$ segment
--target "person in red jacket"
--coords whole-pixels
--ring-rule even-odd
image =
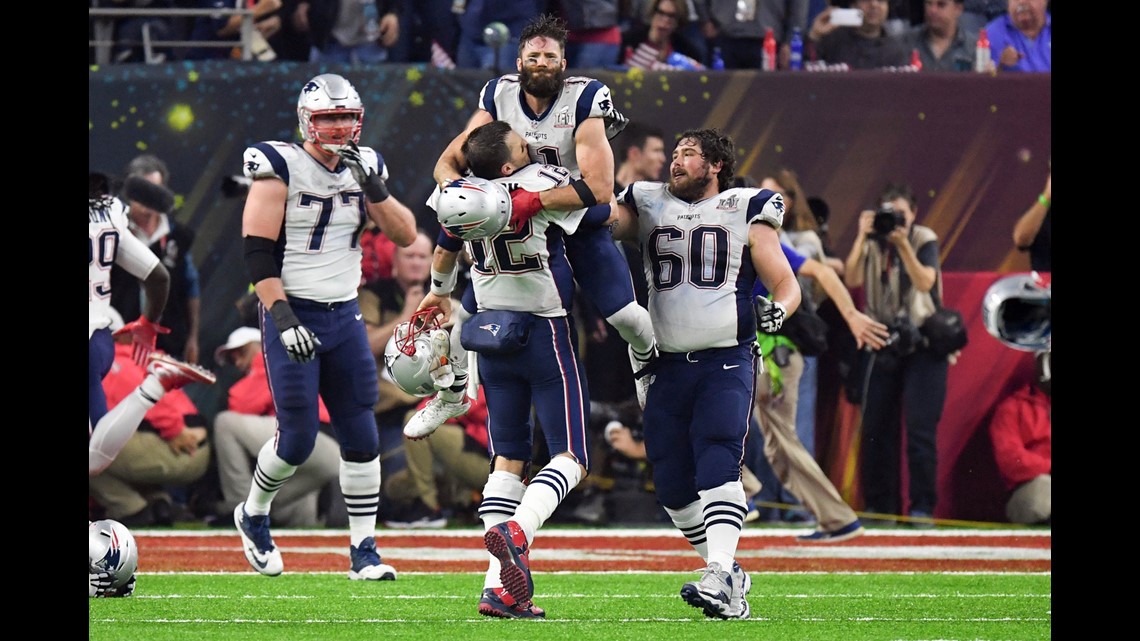
[[[188,395],[182,389],[171,389],[147,411],[138,429],[108,467],[102,473],[89,478],[89,494],[106,512],[106,517],[116,520],[129,527],[173,524],[173,500],[167,488],[189,485],[202,477],[208,469],[211,453],[207,438],[206,421]],[[134,361],[131,334],[116,336],[114,363],[102,383],[109,408],[113,408],[135,391],[147,375],[146,370]]]
[[[255,327],[241,327],[231,332],[226,343],[216,350],[215,359],[219,365],[231,364],[246,374],[229,388],[227,408],[214,418],[214,445],[223,500],[217,507],[217,515],[224,516],[231,514],[239,503],[245,500],[253,478],[253,463],[263,446],[272,446],[272,439],[277,427],[274,404],[269,385],[261,345],[261,332]],[[323,487],[339,479],[340,458],[338,445],[330,433],[330,417],[323,401],[319,399],[318,414],[321,425],[312,454],[298,469],[291,482],[284,485],[273,501],[275,523],[295,527],[314,527],[324,524],[319,517],[318,497]]]
[[[1011,494],[1006,506],[1006,517],[1011,523],[1032,524],[1051,523],[1051,351],[1038,352],[1036,379],[1000,402],[990,423],[990,433],[996,462],[1002,478]]]

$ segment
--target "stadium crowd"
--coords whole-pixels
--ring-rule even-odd
[[[641,67],[655,69],[765,69],[778,70],[913,69],[924,72],[1048,72],[1051,68],[1051,2],[1047,0],[639,0],[416,0],[260,0],[248,3],[256,28],[251,50],[254,61],[341,62],[354,64],[427,63],[444,68],[480,68],[508,72],[513,69],[515,41],[529,17],[547,12],[563,17],[570,26],[566,54],[569,68],[584,69]],[[119,63],[241,58],[240,47],[146,45],[157,40],[239,44],[240,16],[207,17],[146,15],[116,17],[107,22],[113,42],[110,61]],[[231,9],[248,6],[242,0],[89,0],[90,8]],[[858,10],[858,22],[830,20],[834,8]],[[775,46],[771,67],[766,66],[765,40],[769,31]],[[979,55],[978,43],[986,40],[989,50]],[[90,62],[96,62],[96,48],[91,47]]]

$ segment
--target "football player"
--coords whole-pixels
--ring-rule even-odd
[[[245,556],[255,570],[271,577],[283,572],[283,561],[270,533],[270,506],[276,494],[312,452],[318,431],[318,395],[325,401],[341,452],[340,482],[347,506],[350,535],[350,580],[395,580],[397,571],[379,558],[374,539],[381,483],[380,445],[373,407],[378,399],[378,372],[356,296],[362,273],[359,239],[369,217],[401,248],[410,245],[417,237],[414,214],[387,190],[388,169],[382,156],[372,148],[359,146],[365,107],[351,82],[336,74],[321,74],[303,84],[296,107],[303,144],[269,141],[250,145],[243,154],[243,174],[252,180],[243,213],[244,258],[259,301],[259,316],[268,375],[278,420],[277,432],[261,449],[247,499],[235,508],[234,521],[241,535]]]
[[[657,497],[676,526],[708,564],[700,581],[684,583],[680,596],[710,617],[746,619],[750,613],[746,597],[751,580],[734,558],[747,509],[741,477],[744,444],[750,420],[755,379],[756,325],[773,334],[800,303],[800,286],[782,250],[777,233],[784,215],[782,196],[768,189],[727,188],[733,177],[735,154],[732,140],[713,129],[683,131],[673,151],[668,182],[637,181],[621,192],[615,209],[614,238],[642,242],[649,290],[649,310],[661,347],[644,413],[646,455],[652,465]],[[751,288],[757,277],[772,295],[772,304],[756,319],[751,311]]]
[[[110,178],[100,173],[89,172],[89,473],[95,476],[107,468],[135,433],[145,414],[167,391],[180,388],[191,382],[214,383],[215,376],[201,367],[182,362],[166,354],[154,353],[157,334],[170,332],[158,323],[165,306],[170,286],[170,275],[155,254],[128,229],[127,214],[129,209],[121,199],[111,195]],[[115,331],[115,335],[128,332],[133,338],[135,361],[147,368],[148,375],[139,386],[109,412],[102,381],[114,363],[114,344],[111,327],[114,318],[119,316],[111,306],[111,269],[116,263],[144,283],[146,306],[140,317]],[[145,179],[128,179],[127,189],[136,197],[150,202],[152,194]]]
[[[516,187],[535,193],[559,188],[573,180],[567,168],[531,162],[524,139],[505,121],[493,121],[472,130],[461,148],[472,170],[500,185],[459,179],[434,194],[429,204],[439,213],[443,227],[432,264],[433,280],[438,277],[444,286],[434,283],[420,307],[439,306],[447,317],[450,313],[450,287],[461,242],[449,229],[466,236],[467,250],[473,258],[471,283],[463,302],[467,312],[508,311],[532,324],[526,341],[507,354],[481,351],[470,340],[471,331],[499,337],[509,334],[511,328],[471,318],[462,329],[462,343],[477,352],[477,368],[486,396],[492,471],[483,490],[479,513],[486,530],[484,538],[490,561],[478,610],[482,615],[506,618],[541,618],[546,613],[532,603],[534,588],[527,557],[537,531],[589,470],[589,451],[586,440],[589,404],[587,386],[578,361],[576,339],[569,312],[573,293],[573,272],[564,252],[563,239],[585,225],[599,226],[609,218],[610,203],[566,212],[542,210],[520,230],[510,228],[503,204],[508,198],[508,189]],[[532,453],[532,404],[552,458],[528,484],[524,484]],[[485,231],[456,224],[453,215],[468,222],[484,219],[491,221]],[[453,206],[449,199],[464,199],[466,207]]]
[[[527,220],[541,211],[569,212],[612,200],[614,168],[613,153],[608,140],[619,133],[627,121],[614,105],[609,87],[597,79],[581,76],[565,76],[566,23],[552,16],[542,14],[524,28],[519,37],[517,72],[489,80],[480,92],[478,109],[441,155],[433,172],[437,183],[443,187],[471,170],[462,153],[462,145],[473,129],[495,120],[506,121],[526,141],[529,157],[533,162],[564,167],[572,179],[566,184],[540,192],[520,187],[512,191],[512,229],[525,233]],[[566,251],[579,286],[630,346],[633,371],[638,373],[652,358],[657,348],[647,310],[636,303],[629,268],[607,229],[590,226],[566,237]],[[466,410],[442,397],[434,400],[410,421],[414,431],[425,432]],[[640,377],[635,388],[642,406],[650,378]]]

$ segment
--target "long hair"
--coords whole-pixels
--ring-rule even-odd
[[[784,227],[790,231],[819,231],[819,226],[812,212],[805,193],[794,170],[785,167],[777,171],[773,178],[783,189],[787,197],[792,199],[792,204],[788,211],[792,214],[790,221],[786,215]]]

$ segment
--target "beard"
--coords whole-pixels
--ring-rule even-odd
[[[701,177],[686,176],[682,177],[682,182],[679,183],[677,177],[671,175],[669,181],[669,191],[676,197],[687,202],[693,202],[703,198],[707,187],[713,179],[706,171]]]
[[[546,99],[554,97],[562,88],[564,79],[563,69],[558,68],[548,74],[535,75],[525,64],[520,72],[522,86],[525,92],[537,98]]]

